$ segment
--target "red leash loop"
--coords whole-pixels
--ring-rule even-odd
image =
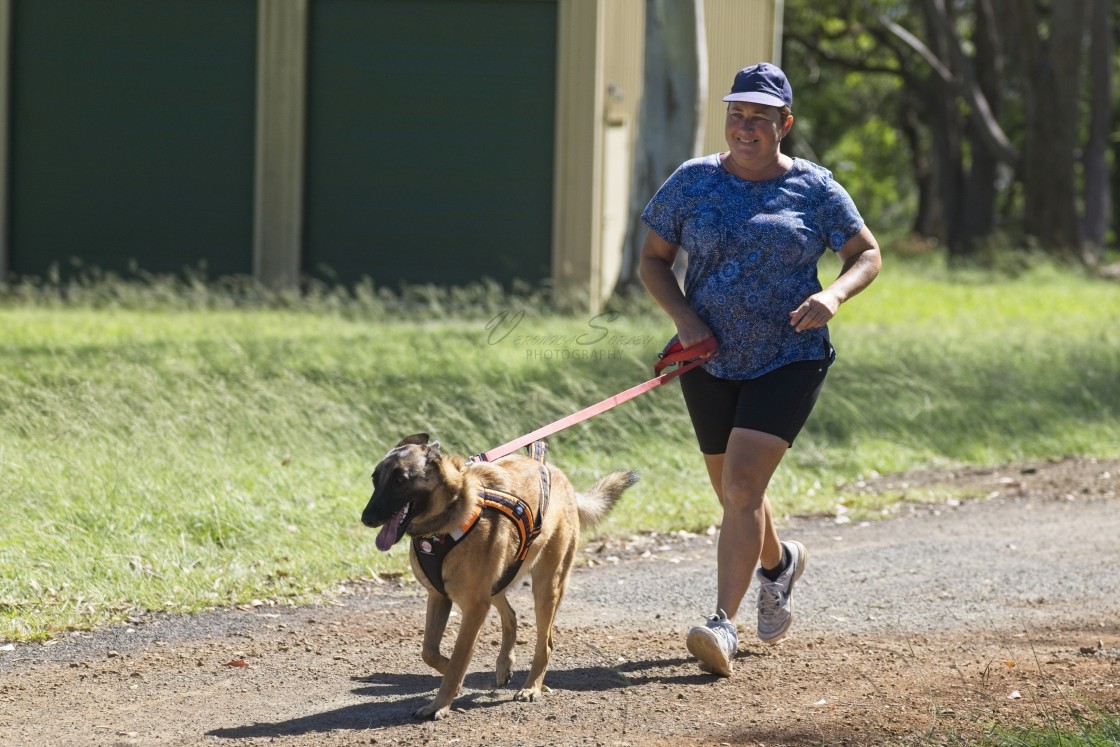
[[[683,348],[679,341],[675,341],[654,366],[655,378],[633,387],[509,442],[472,457],[472,461],[493,461],[541,439],[602,413],[624,402],[665,384],[699,365],[713,354],[717,346],[714,338],[710,337],[688,348]],[[667,373],[660,373],[668,366],[677,364],[677,368]]]
[[[716,342],[714,337],[709,337],[696,344],[685,349],[677,338],[664,352],[654,367],[655,374],[659,374],[666,366],[680,363],[691,362],[687,367],[683,366],[673,373],[673,377],[678,376],[713,355],[716,349]]]

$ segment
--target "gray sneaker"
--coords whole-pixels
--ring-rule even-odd
[[[717,614],[710,617],[705,625],[693,627],[687,636],[686,643],[689,652],[699,660],[701,670],[718,676],[730,677],[732,669],[732,661],[737,652],[738,646],[737,629],[733,622],[729,621],[722,609]]]
[[[792,621],[793,608],[792,593],[794,583],[803,573],[807,554],[805,547],[797,541],[783,541],[782,544],[789,556],[789,565],[776,581],[772,581],[763,574],[761,567],[755,571],[760,584],[757,606],[758,612],[758,622],[757,635],[763,641],[769,644],[776,644],[785,638]]]

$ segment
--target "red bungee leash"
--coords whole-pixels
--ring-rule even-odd
[[[534,442],[595,416],[642,394],[665,384],[699,365],[716,351],[716,340],[710,337],[686,349],[676,340],[664,353],[654,367],[655,377],[577,412],[562,418],[509,442],[474,456],[470,460],[489,462],[509,454]],[[671,365],[678,365],[674,370],[663,374],[662,370]]]

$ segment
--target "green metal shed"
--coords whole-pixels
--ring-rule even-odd
[[[293,285],[310,276],[351,283],[368,276],[381,287],[410,283],[465,284],[483,279],[551,281],[556,288],[596,309],[615,287],[628,220],[630,179],[642,84],[646,0],[0,0],[0,279],[85,268],[162,273],[203,268],[208,276],[250,275],[271,286]],[[757,59],[773,59],[782,0],[703,0],[711,86],[723,87],[728,72]],[[705,142],[719,140],[711,122]]]

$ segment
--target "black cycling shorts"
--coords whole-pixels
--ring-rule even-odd
[[[807,420],[817,400],[829,367],[834,359],[834,352],[830,349],[828,355],[822,359],[795,362],[753,379],[743,380],[727,380],[715,377],[700,366],[680,376],[681,386],[701,451],[707,455],[724,454],[733,427],[759,431],[780,437],[791,446]]]

